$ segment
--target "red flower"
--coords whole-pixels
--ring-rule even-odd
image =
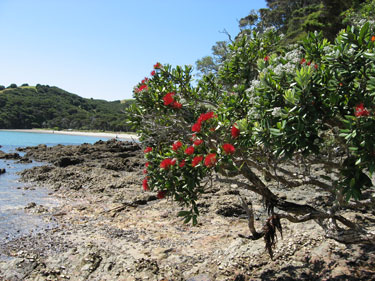
[[[216,116],[214,114],[213,112],[208,112],[206,113],[202,113],[199,118],[198,117],[197,123],[202,123],[200,122],[206,121]]]
[[[197,146],[198,146],[203,143],[203,140],[198,139],[194,141],[194,145]]]
[[[176,162],[176,160],[175,159],[167,158],[163,160],[160,164],[160,168],[167,169],[171,166],[173,166]]]
[[[173,92],[169,92],[171,93],[167,93],[163,98],[164,102],[164,105],[169,105],[173,103],[175,101],[173,97],[176,94]]]
[[[144,90],[148,90],[148,86],[146,85],[142,85],[137,89],[135,90],[137,93],[143,91]]]
[[[144,153],[148,153],[152,151],[152,148],[150,147],[146,147],[146,150],[145,148]]]
[[[375,40],[375,36],[372,36],[371,41],[374,42]]]
[[[147,77],[143,79],[141,83],[144,84],[148,81],[148,78]]]
[[[150,162],[146,162],[145,165],[146,169],[147,167],[148,169]]]
[[[145,191],[149,190],[148,182],[147,179],[144,179],[143,182],[142,187],[143,185],[143,190]]]
[[[358,117],[365,116],[369,116],[369,111],[365,108],[363,103],[360,103],[360,104],[356,106],[355,112],[355,116]]]
[[[309,67],[311,65],[311,61],[310,60],[307,64]]]
[[[158,199],[162,199],[165,198],[167,192],[165,191],[158,191],[157,196]]]
[[[236,139],[240,134],[240,130],[236,127],[236,124],[234,124],[231,129],[231,132],[232,138]]]
[[[176,151],[182,146],[182,142],[181,141],[177,141],[173,143],[172,148],[175,152]]]
[[[192,167],[194,167],[198,165],[203,159],[203,156],[197,156],[193,158],[192,163]]]
[[[178,109],[182,108],[182,104],[176,101],[175,100],[172,104],[172,107]]]
[[[154,69],[160,69],[162,66],[158,61],[154,66]]]
[[[201,123],[197,123],[199,122],[195,123],[192,127],[192,131],[195,132],[200,132],[201,128]]]
[[[185,162],[186,162],[184,159],[180,161],[182,162],[179,163],[179,167],[181,167],[181,168],[185,166]]]
[[[215,153],[211,153],[206,156],[204,161],[204,165],[208,167],[213,167],[215,164],[217,160],[216,158],[216,154]]]
[[[144,169],[143,172],[143,174],[147,174],[148,173],[147,169]]]
[[[185,154],[190,155],[192,155],[194,152],[194,147],[192,146],[188,147],[185,149]]]
[[[339,85],[340,87],[343,86],[343,83],[340,82]]]
[[[154,69],[151,73],[151,76],[153,76],[157,73],[156,72]]]
[[[306,59],[304,58],[302,58],[300,64],[304,64],[306,61]]]
[[[269,61],[270,57],[269,59],[269,56],[265,56],[264,59],[264,61],[267,61],[265,62]]]
[[[226,143],[222,145],[222,147],[226,154],[233,154],[235,152],[235,148],[232,144]]]
[[[316,64],[314,64],[314,68],[317,70],[318,69],[318,65]]]

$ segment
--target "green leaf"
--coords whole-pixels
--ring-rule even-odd
[[[189,215],[192,213],[189,211],[179,211],[178,214],[178,216],[184,217]]]

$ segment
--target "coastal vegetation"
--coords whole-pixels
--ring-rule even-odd
[[[22,129],[41,128],[64,129],[87,130],[120,131],[131,131],[130,127],[126,123],[124,116],[125,109],[133,102],[131,100],[121,101],[109,101],[93,99],[87,99],[63,90],[59,88],[46,85],[29,86],[27,83],[19,87],[15,84],[11,84],[8,88],[1,87],[0,94],[0,129]]]
[[[348,213],[355,208],[370,213],[375,205],[372,180],[375,169],[375,110],[374,106],[375,78],[375,25],[370,16],[375,1],[345,1],[345,5],[339,5],[342,1],[269,1],[268,11],[260,11],[261,18],[249,18],[248,29],[244,29],[232,40],[226,44],[218,44],[226,51],[214,53],[219,59],[207,60],[209,68],[202,68],[203,76],[197,83],[193,83],[192,68],[156,63],[150,77],[139,83],[133,93],[137,103],[130,107],[130,121],[138,130],[147,161],[144,172],[143,189],[157,191],[158,198],[171,197],[187,209],[179,213],[186,223],[197,224],[199,213],[198,200],[215,181],[231,185],[238,193],[247,216],[251,240],[263,239],[272,258],[277,232],[282,233],[282,221],[287,220],[293,223],[302,223],[313,220],[322,227],[327,237],[346,244],[375,244],[375,235],[366,230],[366,221],[348,219]],[[280,196],[278,191],[285,189],[312,189],[329,198],[325,205],[319,206],[305,198],[299,202]],[[252,208],[252,196],[245,196],[245,190],[262,197],[267,217],[259,231],[254,222],[254,212]],[[311,21],[295,23],[294,19],[306,17],[307,12]],[[339,30],[346,23],[351,24]]]

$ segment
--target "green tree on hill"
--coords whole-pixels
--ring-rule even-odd
[[[130,131],[129,127],[124,119],[124,111],[132,101],[123,102],[117,101],[109,102],[102,100],[86,99],[70,93],[56,87],[52,87],[38,84],[36,87],[21,87],[9,88],[0,93],[0,128],[18,128],[22,129],[27,128],[49,128],[58,127],[62,129],[110,130],[113,131]]]

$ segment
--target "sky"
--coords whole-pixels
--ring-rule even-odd
[[[56,86],[70,92],[86,98],[102,99],[110,101],[132,98],[133,87],[145,77],[149,77],[155,62],[167,63],[173,65],[195,65],[196,60],[211,54],[211,47],[218,41],[227,40],[228,36],[221,32],[225,29],[234,38],[239,31],[238,21],[252,10],[267,7],[264,0],[111,0],[0,0],[0,85],[8,86],[12,83],[19,85],[26,83],[33,85],[38,84]]]

